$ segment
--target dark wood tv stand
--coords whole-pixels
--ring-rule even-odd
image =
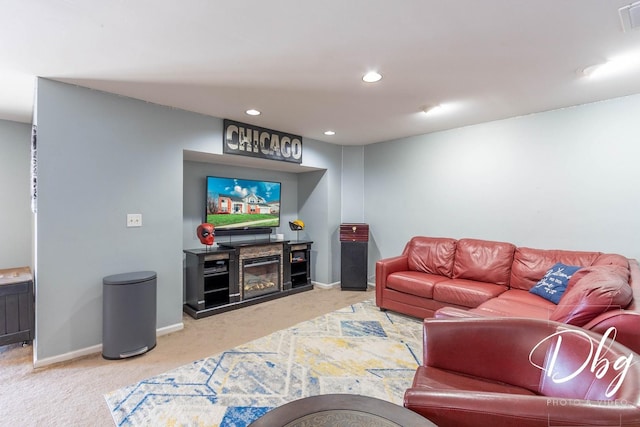
[[[291,241],[266,239],[225,243],[218,243],[217,247],[185,250],[186,258],[186,272],[184,312],[197,319],[297,293],[313,289],[310,271],[312,241]],[[259,258],[265,253],[278,253],[280,257],[280,284],[276,291],[259,296],[244,298],[241,269],[249,251]]]

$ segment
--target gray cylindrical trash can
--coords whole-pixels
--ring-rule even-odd
[[[142,354],[154,348],[156,344],[156,280],[156,271],[142,271],[108,276],[103,278],[103,343],[102,354],[105,359],[121,359]]]

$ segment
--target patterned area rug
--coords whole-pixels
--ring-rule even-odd
[[[277,332],[235,348],[107,394],[105,398],[116,424],[120,426],[174,426],[178,425],[201,426],[246,426],[272,408],[303,397],[332,393],[350,393],[374,397],[402,405],[404,391],[411,385],[415,370],[422,357],[422,323],[418,320],[390,312],[381,312],[372,301],[365,301]]]

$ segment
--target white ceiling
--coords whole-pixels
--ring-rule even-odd
[[[36,75],[217,117],[231,119],[327,142],[360,145],[640,93],[640,69],[609,80],[587,80],[576,71],[616,55],[634,53],[640,56],[640,30],[623,31],[618,10],[634,0],[227,0],[0,0],[0,118],[31,123]],[[421,106],[439,103],[452,108],[432,118],[419,113]],[[385,76],[379,83],[367,84],[360,80],[363,73],[376,68]],[[243,113],[248,107],[261,110],[263,115],[253,118]],[[336,136],[324,136],[326,129],[335,130]]]

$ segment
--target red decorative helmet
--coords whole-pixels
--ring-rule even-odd
[[[209,246],[213,245],[214,241],[214,228],[213,224],[207,223],[201,223],[197,228],[197,235],[201,243]]]

